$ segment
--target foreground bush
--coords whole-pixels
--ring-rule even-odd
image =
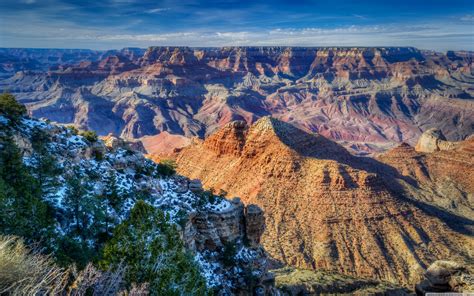
[[[39,253],[34,249],[30,249],[26,247],[22,239],[12,236],[0,236],[0,295],[67,295],[72,296],[95,295],[114,295],[143,296],[148,295],[148,284],[134,285],[127,291],[125,288],[124,276],[127,268],[120,263],[114,271],[107,270],[103,271],[99,270],[90,263],[82,270],[78,271],[74,266],[67,269],[59,268],[50,257]]]
[[[0,115],[2,115],[6,117],[12,121],[15,122],[19,121],[22,115],[25,115],[27,111],[25,106],[17,102],[15,98],[12,94],[6,93],[2,93],[4,94],[0,94]]]
[[[40,254],[35,250],[31,250],[26,248],[22,240],[16,237],[10,236],[0,236],[0,294],[13,295],[54,295],[58,294],[65,289],[69,275],[69,271],[56,266],[51,258]]]
[[[138,201],[130,213],[130,217],[117,227],[112,238],[106,245],[104,249],[104,258],[100,265],[106,268],[112,268],[123,263],[128,267],[125,277],[127,283],[149,283],[151,295],[197,295],[208,295],[205,281],[193,259],[186,251],[175,225],[170,224],[163,211],[157,209],[143,201]]]

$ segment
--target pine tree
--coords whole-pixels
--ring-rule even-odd
[[[51,198],[51,196],[59,184],[57,178],[61,171],[57,163],[56,158],[52,155],[48,149],[48,144],[51,139],[45,132],[39,129],[35,129],[32,134],[31,138],[32,146],[34,152],[32,156],[33,158],[34,167],[32,171],[38,182],[43,200],[47,200]]]
[[[155,208],[143,201],[138,201],[132,210],[129,218],[115,228],[113,238],[105,245],[101,266],[105,268],[112,266],[116,266],[121,262],[125,263],[127,267],[126,279],[129,284],[146,282],[150,284],[151,295],[208,295],[205,282],[192,258],[186,251],[175,226],[170,224],[163,211]]]
[[[38,182],[29,172],[23,163],[20,151],[9,135],[2,135],[0,139],[0,173],[1,184],[0,189],[0,229],[2,233],[19,235],[24,237],[28,240],[39,240],[43,239],[50,234],[53,222],[51,212],[47,204],[41,200],[41,191]]]
[[[7,93],[2,93],[4,94],[0,94],[0,115],[7,117],[13,124],[15,124],[19,122],[21,118],[21,116],[25,115],[27,111],[25,106],[17,102],[15,97],[11,94]]]

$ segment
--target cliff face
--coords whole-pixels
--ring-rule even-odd
[[[420,51],[413,48],[335,48],[261,47],[190,48],[184,47],[151,47],[145,51],[126,49],[119,51],[77,53],[68,59],[57,53],[51,54],[59,57],[54,63],[46,64],[44,56],[50,53],[9,50],[0,50],[0,65],[7,69],[0,81],[0,89],[11,91],[26,104],[33,115],[93,129],[104,135],[111,132],[126,138],[140,138],[166,132],[180,135],[205,137],[230,121],[241,120],[251,124],[263,116],[269,115],[340,142],[353,151],[360,153],[379,151],[402,141],[414,144],[423,131],[432,128],[440,128],[449,140],[459,140],[473,132],[474,109],[472,87],[473,57],[471,52],[451,52],[447,55]],[[153,152],[156,145],[150,143],[149,152]],[[22,57],[27,57],[31,62],[23,62]]]
[[[395,193],[386,184],[387,180],[372,172],[384,165],[353,157],[341,146],[319,135],[311,135],[288,124],[265,116],[250,127],[239,122],[229,124],[202,142],[196,142],[178,152],[177,161],[180,172],[189,177],[202,179],[204,186],[223,189],[233,195],[242,197],[244,203],[255,203],[266,212],[266,226],[262,239],[263,245],[273,258],[285,264],[302,268],[331,270],[353,275],[370,277],[405,283],[412,283],[418,280],[421,271],[436,259],[452,257],[467,258],[469,248],[473,242],[450,228],[440,219]]]
[[[60,174],[49,179],[46,200],[53,215],[59,221],[55,227],[59,235],[68,233],[76,226],[63,217],[68,205],[68,194],[71,184],[65,180],[73,176],[81,181],[82,199],[87,199],[90,213],[96,211],[97,199],[101,200],[100,206],[102,210],[104,196],[110,190],[115,190],[120,198],[120,207],[108,209],[109,220],[108,227],[113,228],[128,217],[137,200],[143,200],[149,204],[163,210],[171,223],[177,226],[186,247],[194,257],[201,273],[206,280],[208,287],[223,292],[219,295],[254,295],[257,291],[263,295],[272,295],[274,291],[274,276],[268,272],[267,254],[259,243],[265,224],[264,212],[255,205],[244,205],[238,198],[230,201],[218,196],[211,198],[204,194],[199,180],[190,180],[180,175],[162,176],[156,174],[156,164],[145,158],[141,152],[133,149],[135,143],[129,143],[112,136],[107,136],[103,140],[91,141],[67,128],[28,118],[22,118],[17,125],[13,125],[4,117],[0,115],[0,135],[3,139],[10,136],[20,150],[26,167],[35,172],[36,160],[33,139],[38,132],[44,133],[46,148],[60,168]],[[88,218],[90,224],[96,223],[96,216],[92,215]],[[96,243],[91,239],[90,245]]]
[[[429,130],[421,136],[415,148],[404,144],[376,157],[381,161],[397,169],[397,172],[407,181],[402,183],[408,192],[408,196],[439,206],[451,212],[471,220],[474,216],[474,140],[472,136],[463,141],[455,142],[446,141],[441,131]]]

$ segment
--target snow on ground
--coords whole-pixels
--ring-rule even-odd
[[[22,119],[23,126],[19,128],[23,134],[30,137],[34,128],[40,128],[46,130],[54,130],[49,148],[52,155],[56,157],[57,163],[64,171],[56,180],[58,184],[53,192],[49,193],[51,204],[59,208],[63,207],[68,188],[66,176],[76,175],[86,181],[88,194],[97,196],[103,194],[111,177],[115,177],[117,191],[127,196],[119,213],[108,213],[116,216],[119,222],[126,218],[130,210],[135,205],[137,193],[146,188],[148,196],[147,201],[165,211],[173,222],[178,224],[186,214],[200,210],[218,212],[224,212],[232,209],[232,203],[224,198],[217,196],[212,199],[212,203],[208,200],[202,200],[204,197],[189,190],[186,180],[179,176],[165,177],[154,176],[156,164],[139,154],[123,149],[117,149],[113,151],[106,150],[104,157],[100,159],[85,156],[85,152],[90,145],[82,136],[74,134],[65,127],[56,127],[41,121],[33,119]],[[223,278],[222,271],[222,266],[219,262],[218,254],[207,251],[202,253],[197,252],[195,258],[209,287],[214,287],[223,285],[232,286],[231,282]],[[236,260],[250,260],[254,255],[251,250],[242,247],[237,254]],[[36,166],[33,156],[24,156],[23,160],[26,166]],[[70,226],[58,225],[56,230],[60,233],[65,233],[63,227]],[[144,175],[143,168],[153,173]],[[0,116],[0,123],[5,122],[6,118]],[[143,169],[137,174],[138,166]]]
[[[9,121],[8,119],[3,116],[0,115],[0,124],[7,125]]]
[[[196,262],[202,271],[202,274],[206,281],[208,287],[216,287],[222,285],[224,282],[223,276],[218,272],[222,267],[221,265],[213,260],[213,262],[205,258],[213,257],[217,257],[217,253],[206,252],[202,254],[198,252],[194,258]],[[227,285],[231,285],[231,283],[227,283]]]

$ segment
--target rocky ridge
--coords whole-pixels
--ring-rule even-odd
[[[117,188],[126,198],[123,207],[110,213],[112,222],[117,224],[127,217],[130,210],[138,199],[145,199],[149,204],[161,208],[180,229],[185,245],[193,254],[209,287],[221,291],[222,295],[252,295],[256,291],[260,291],[261,295],[269,295],[274,292],[272,274],[267,271],[267,255],[259,243],[260,237],[265,224],[264,213],[254,205],[245,205],[237,199],[230,201],[216,195],[212,200],[203,198],[202,186],[198,180],[190,180],[182,176],[157,176],[150,174],[157,165],[147,159],[140,152],[130,149],[134,145],[110,136],[103,141],[92,142],[86,138],[65,127],[47,123],[43,121],[24,117],[18,125],[12,127],[8,119],[0,115],[0,133],[12,133],[14,141],[23,154],[23,161],[28,166],[35,166],[31,138],[35,131],[43,131],[51,140],[48,145],[48,150],[53,153],[63,172],[59,177],[58,183],[46,198],[59,216],[65,202],[64,198],[69,186],[65,179],[72,174],[88,180],[88,185],[85,189],[90,196],[100,196],[106,188],[107,179],[113,176],[116,180]],[[223,264],[224,248],[230,244],[235,252],[225,254],[228,264]],[[66,233],[70,225],[60,223],[55,230],[59,233]],[[250,271],[254,282],[249,283],[245,275]]]
[[[446,141],[441,131],[431,129],[422,134],[415,148],[405,143],[377,157],[377,159],[393,167],[402,178],[398,178],[406,191],[405,195],[415,199],[433,204],[472,221],[474,214],[474,140],[472,136],[463,141],[455,142]],[[390,177],[395,177],[392,173]]]
[[[232,120],[242,120],[250,124],[262,116],[271,115],[311,132],[316,132],[342,143],[355,153],[370,153],[383,150],[403,141],[414,145],[423,131],[432,128],[440,128],[449,140],[460,140],[473,132],[474,107],[473,102],[473,55],[469,52],[450,52],[446,54],[420,51],[414,48],[348,48],[246,47],[202,48],[174,47],[151,47],[144,51],[128,49],[96,53],[85,61],[78,57],[51,67],[48,71],[18,60],[22,55],[39,62],[45,57],[35,52],[3,49],[0,53],[0,63],[9,69],[0,81],[0,89],[12,91],[22,102],[27,104],[32,115],[63,123],[73,123],[79,127],[96,130],[104,136],[111,132],[126,138],[138,138],[157,135],[163,132],[191,137],[205,137]]]
[[[412,284],[418,281],[422,270],[437,259],[454,258],[464,261],[471,257],[469,250],[473,243],[472,236],[454,230],[440,218],[420,205],[412,202],[404,196],[404,192],[387,184],[398,182],[396,178],[377,173],[381,169],[389,170],[386,165],[367,159],[354,157],[342,147],[320,135],[309,134],[287,123],[265,116],[249,127],[242,122],[230,123],[203,141],[197,141],[177,153],[177,162],[180,173],[189,177],[201,179],[205,187],[221,188],[233,195],[242,197],[244,202],[258,204],[266,213],[266,228],[262,238],[264,247],[274,259],[284,264],[304,269],[323,269],[361,277],[368,277],[406,284]]]

